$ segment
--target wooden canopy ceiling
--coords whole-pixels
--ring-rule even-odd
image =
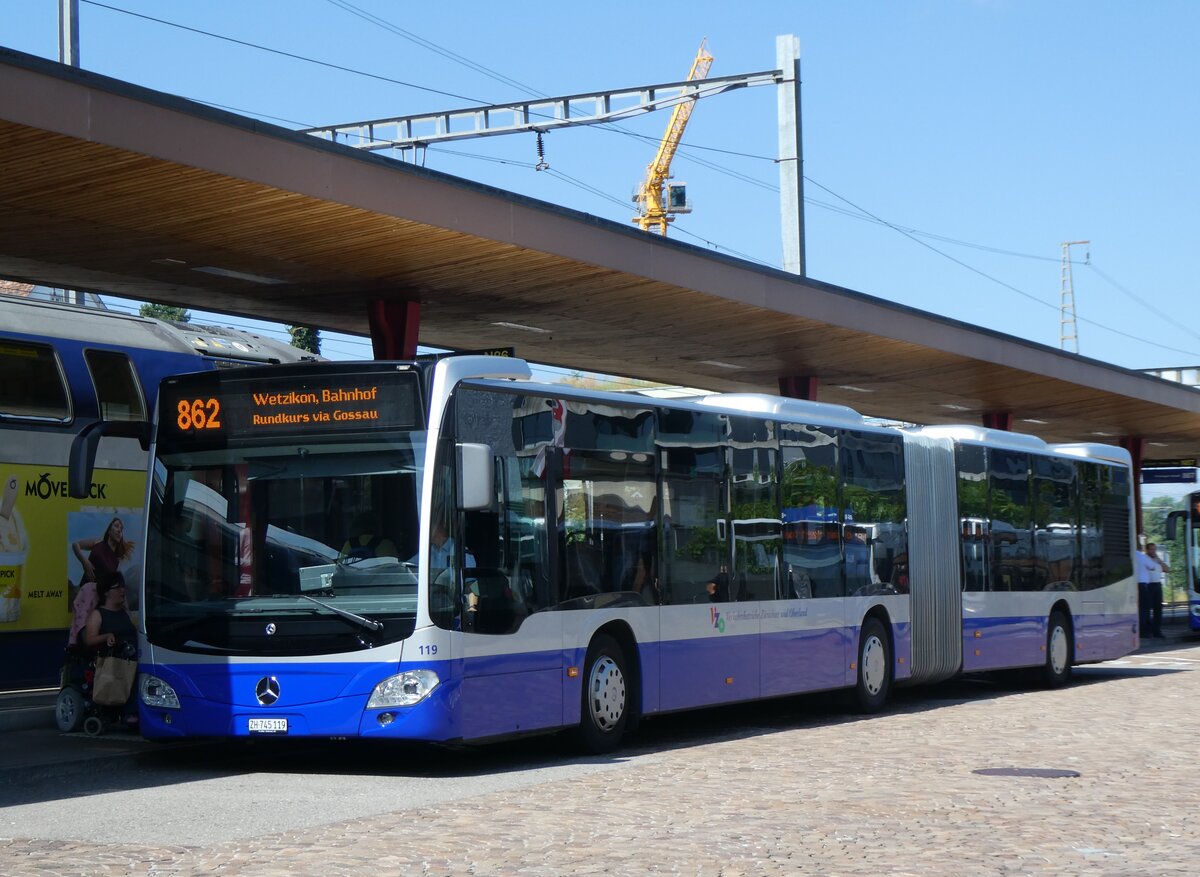
[[[8,50],[0,52],[0,276],[366,335],[368,302],[382,297],[420,301],[420,343],[449,348],[515,347],[520,356],[543,363],[711,389],[776,392],[780,376],[816,376],[820,400],[848,405],[866,414],[919,423],[979,422],[984,411],[1012,411],[1014,428],[1054,441],[1114,441],[1123,436],[1146,437],[1148,458],[1200,456],[1200,393],[1183,386],[897,305],[867,295],[760,267],[558,207],[372,155]]]

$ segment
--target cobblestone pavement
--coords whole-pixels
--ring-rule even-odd
[[[0,873],[7,875],[148,875],[495,875],[940,875],[1193,875],[1200,871],[1200,760],[1193,755],[1198,724],[1200,647],[1187,647],[1081,671],[1075,684],[1063,691],[950,687],[902,694],[889,714],[862,719],[805,709],[805,701],[780,702],[790,718],[774,727],[771,709],[757,707],[718,740],[694,739],[681,746],[649,729],[634,742],[651,754],[596,772],[409,812],[403,811],[204,847],[103,844],[0,837]],[[1042,768],[1077,772],[1077,777],[1060,778],[981,775],[974,771],[999,768]]]

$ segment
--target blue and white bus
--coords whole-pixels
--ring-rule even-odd
[[[1172,511],[1166,519],[1166,539],[1170,542],[1182,537],[1183,545],[1183,561],[1186,574],[1189,625],[1191,630],[1200,630],[1200,492],[1192,492],[1185,497],[1183,510]]]
[[[153,411],[158,384],[168,375],[233,365],[297,362],[310,354],[273,339],[235,329],[172,323],[99,309],[53,303],[12,295],[0,295],[0,524],[0,691],[48,687],[58,684],[74,598],[86,574],[83,560],[118,519],[125,529],[117,553],[121,571],[132,584],[140,582],[140,536],[145,494],[146,450],[133,439],[107,441],[101,450],[95,487],[85,500],[68,497],[66,467],[72,440],[82,427],[98,420],[145,422]]]
[[[1129,457],[1123,449],[1101,445],[1049,445],[1029,436],[964,426],[900,431],[871,425],[849,408],[750,393],[671,401],[536,383],[519,359],[462,355],[433,362],[326,363],[190,375],[164,380],[152,442],[141,619],[140,729],[149,738],[280,735],[476,741],[572,728],[589,751],[608,751],[644,716],[711,705],[844,687],[864,712],[882,708],[893,685],[927,683],[977,671],[1031,667],[1051,686],[1067,682],[1073,664],[1117,658],[1138,646]],[[72,490],[88,488],[86,442],[79,441],[72,459]],[[368,527],[387,553],[352,557]]]

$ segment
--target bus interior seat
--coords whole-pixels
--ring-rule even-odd
[[[467,551],[471,553],[479,567],[500,567],[500,544],[499,515],[489,511],[467,512],[464,519],[464,535],[463,544]]]
[[[478,593],[478,599],[475,623],[475,631],[485,633],[503,633],[512,630],[518,614],[519,602],[511,587],[507,576],[501,569],[482,567],[477,567],[468,571],[469,579],[473,581]]]
[[[602,593],[603,570],[601,554],[596,547],[584,542],[573,542],[566,545],[567,598],[590,596]]]

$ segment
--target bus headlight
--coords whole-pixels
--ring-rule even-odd
[[[140,678],[140,696],[142,703],[149,707],[169,709],[180,709],[180,703],[176,693],[170,685],[158,677],[143,673]]]
[[[440,683],[440,679],[434,671],[423,669],[406,671],[386,679],[379,683],[372,693],[366,708],[371,709],[414,705],[428,696]]]

